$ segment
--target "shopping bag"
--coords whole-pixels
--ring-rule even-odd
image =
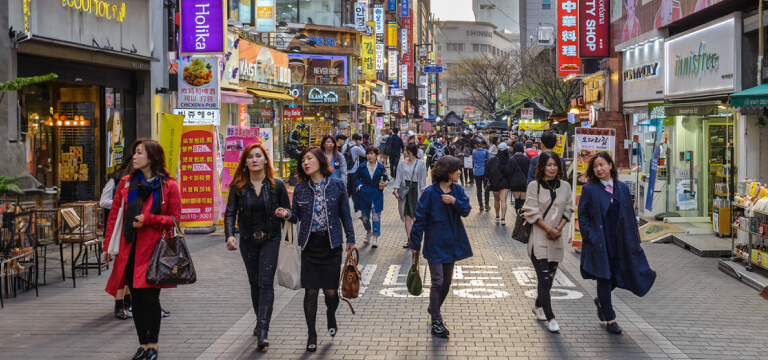
[[[419,253],[413,253],[412,265],[407,275],[406,282],[407,287],[408,291],[411,295],[417,296],[421,295],[422,291],[422,281],[421,277],[419,273]]]
[[[294,229],[294,225],[287,223],[283,226],[281,238],[281,244],[278,257],[277,274],[278,283],[279,285],[292,290],[298,290],[301,286],[301,249],[296,242],[297,237]]]
[[[108,254],[115,256],[119,254],[121,239],[123,234],[124,218],[124,211],[126,203],[126,199],[124,198],[121,203],[118,213],[110,240],[109,246],[107,250]],[[125,181],[125,188],[129,188],[130,181]]]

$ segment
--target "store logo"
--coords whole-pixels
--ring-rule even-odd
[[[631,81],[649,78],[656,77],[658,74],[660,63],[657,62],[652,64],[644,65],[623,71],[623,81]]]
[[[307,99],[308,97],[308,102],[313,103],[339,103],[339,97],[337,93],[333,91],[329,91],[325,93],[319,88],[313,88],[308,92]]]
[[[683,76],[696,74],[699,79],[701,78],[703,72],[716,69],[719,67],[719,55],[715,53],[706,53],[706,42],[701,42],[698,49],[698,52],[690,51],[691,55],[682,58],[680,54],[676,55],[677,59],[675,62],[675,76]]]
[[[105,18],[109,20],[114,20],[118,22],[123,22],[126,14],[126,6],[124,2],[119,4],[112,4],[99,0],[62,0],[62,6],[93,14],[99,17]]]

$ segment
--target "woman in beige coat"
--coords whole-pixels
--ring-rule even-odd
[[[538,320],[548,321],[548,330],[559,333],[560,329],[552,310],[550,292],[558,264],[563,260],[564,250],[562,236],[562,229],[570,221],[573,209],[570,184],[562,180],[564,171],[559,157],[551,151],[541,153],[535,172],[535,180],[528,185],[525,204],[521,210],[527,222],[533,224],[527,250],[537,274],[538,286],[537,298],[532,309]]]

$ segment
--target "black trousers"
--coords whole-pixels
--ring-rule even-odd
[[[280,235],[267,239],[241,239],[240,244],[240,250],[246,269],[250,286],[252,303],[255,312],[258,313],[259,306],[273,306],[274,300],[274,280],[277,266],[280,243]]]
[[[474,176],[473,175],[473,169],[471,168],[463,168],[462,179],[462,184],[464,185],[473,181]]]
[[[135,243],[131,249],[125,272],[126,280],[128,286],[131,293],[133,304],[133,318],[140,344],[145,345],[152,343],[158,343],[161,320],[161,308],[159,298],[161,288],[134,288],[133,282],[135,262]]]
[[[399,163],[400,159],[400,158],[399,154],[398,156],[391,156],[389,157],[390,163],[390,168],[391,176],[394,180],[395,179],[397,174],[397,167]]]
[[[428,264],[431,276],[430,300],[429,305],[428,312],[431,316],[432,321],[442,321],[441,307],[447,297],[450,290],[455,263],[437,264],[432,264]]]
[[[485,175],[481,176],[474,176],[476,185],[477,194],[477,198],[480,206],[483,206],[483,200],[482,195],[485,194],[485,205],[489,205],[490,192],[488,188],[488,184],[485,180]]]
[[[537,297],[534,306],[543,308],[546,317],[548,321],[555,318],[552,308],[550,292],[553,284],[554,277],[558,267],[558,262],[550,262],[546,259],[537,259],[533,253],[531,255],[531,260],[537,275]]]

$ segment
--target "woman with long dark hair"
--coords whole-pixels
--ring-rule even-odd
[[[628,290],[641,297],[647,294],[655,281],[656,274],[650,267],[642,247],[635,213],[628,186],[619,180],[616,167],[613,160],[608,152],[598,152],[589,162],[587,172],[589,183],[583,186],[578,208],[578,222],[583,241],[582,245],[580,270],[583,278],[597,280],[597,296],[594,300],[599,320],[607,322],[606,330],[613,334],[621,334],[622,330],[616,322],[616,315],[612,306],[611,297],[612,290],[617,287]]]
[[[426,187],[427,170],[426,165],[418,156],[419,148],[417,144],[409,144],[406,149],[407,160],[398,164],[398,175],[394,183],[394,195],[398,201],[398,208],[401,218],[404,222],[407,237],[410,234],[415,215],[415,211],[419,197],[423,192]],[[409,240],[403,248],[410,248],[410,241]],[[400,189],[408,189],[405,193]]]
[[[506,226],[507,201],[508,193],[510,186],[510,182],[512,173],[509,162],[508,144],[502,142],[498,144],[497,154],[488,162],[487,169],[489,181],[489,187],[494,197],[495,222]]]
[[[146,282],[146,271],[157,243],[164,237],[170,236],[167,230],[173,229],[181,214],[181,203],[179,187],[167,170],[163,148],[157,141],[150,139],[139,139],[134,142],[131,148],[133,171],[121,179],[112,206],[106,228],[104,249],[108,249],[121,203],[126,200],[122,234],[119,254],[115,258],[115,264],[105,290],[112,296],[116,296],[118,291],[127,285],[133,297],[133,319],[136,327],[140,345],[133,358],[155,360],[158,355],[157,349],[161,318],[161,309],[159,299],[160,289],[167,287],[151,285]],[[111,261],[111,255],[105,251],[102,255],[103,259],[107,263]],[[126,181],[130,185],[125,187]]]
[[[553,152],[547,151],[542,153],[536,168],[535,180],[528,185],[525,204],[521,211],[527,222],[533,225],[527,247],[528,254],[532,262],[537,275],[537,297],[532,310],[538,320],[548,321],[548,328],[550,332],[559,332],[560,328],[552,309],[550,292],[559,263],[563,261],[564,251],[562,236],[562,228],[570,221],[573,209],[570,184],[562,180],[564,172],[560,158]]]
[[[325,135],[321,141],[323,152],[334,170],[331,176],[334,178],[341,179],[346,185],[347,179],[347,164],[345,158],[337,151],[336,140],[333,135]]]
[[[512,146],[513,150],[513,156],[509,159],[510,167],[512,174],[510,182],[510,189],[512,194],[512,198],[514,202],[514,207],[516,212],[522,208],[526,200],[527,182],[527,176],[530,165],[530,158],[524,153],[525,149],[523,143],[517,142]]]
[[[346,252],[354,250],[355,237],[346,189],[342,181],[331,177],[332,169],[322,151],[317,147],[312,146],[302,151],[297,169],[297,175],[299,182],[294,189],[293,202],[290,210],[283,208],[277,210],[276,215],[284,218],[293,223],[300,223],[298,244],[302,248],[301,261],[301,285],[305,289],[304,309],[308,330],[307,352],[317,351],[317,333],[315,327],[319,289],[323,289],[327,309],[328,333],[332,336],[336,335],[338,328],[335,315],[340,300],[338,293],[341,270],[343,242],[346,234]]]
[[[258,337],[257,349],[262,350],[269,345],[268,334],[274,300],[274,281],[280,244],[281,228],[285,220],[276,214],[279,208],[286,208],[290,206],[287,189],[282,181],[274,176],[274,170],[265,147],[259,143],[252,143],[243,150],[232,181],[229,185],[229,192],[224,219],[227,248],[232,251],[236,250],[235,225],[236,220],[240,231],[240,251],[247,271],[251,292],[252,305],[257,316],[257,321],[253,334]]]

